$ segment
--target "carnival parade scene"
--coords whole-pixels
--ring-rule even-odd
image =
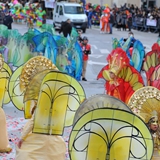
[[[91,1],[81,0],[60,1],[52,0],[43,1],[39,0],[14,0],[4,1],[0,0],[0,5],[0,160],[160,160],[160,6],[159,2],[142,4],[141,0],[135,0],[135,4],[131,4],[126,0],[120,2],[112,0],[113,3],[97,0],[97,3]]]

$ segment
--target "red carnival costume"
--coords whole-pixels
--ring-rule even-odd
[[[143,70],[145,71],[147,80],[147,84],[148,86],[152,86],[158,88],[160,91],[160,47],[158,43],[155,43],[152,47],[152,51],[148,52],[145,57],[143,65]]]
[[[139,72],[131,66],[129,64],[129,60],[126,54],[121,48],[116,48],[118,49],[113,50],[111,54],[107,57],[107,60],[109,64],[102,69],[97,78],[104,78],[106,81],[105,87],[107,94],[115,97],[121,100],[126,103],[127,103],[132,94],[138,89],[144,86],[143,80]]]

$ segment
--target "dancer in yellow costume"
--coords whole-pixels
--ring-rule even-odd
[[[66,146],[64,141],[62,137],[65,127],[72,126],[75,113],[81,103],[83,102],[86,97],[83,89],[79,82],[72,77],[64,73],[58,71],[55,65],[48,59],[42,56],[38,56],[29,60],[23,67],[20,77],[20,88],[24,93],[23,104],[24,102],[24,110],[25,118],[31,118],[25,126],[23,130],[21,138],[18,144],[17,149],[16,160],[20,160],[24,159],[29,160],[65,160]]]
[[[64,141],[62,137],[61,136],[57,136],[41,134],[32,133],[34,122],[35,114],[36,102],[33,102],[34,105],[31,110],[32,114],[33,114],[32,117],[27,123],[24,127],[21,138],[18,144],[17,152],[16,156],[16,160],[20,160],[24,159],[29,160],[57,160],[65,160],[66,146]]]
[[[9,144],[8,138],[7,127],[5,114],[2,108],[1,107],[3,106],[0,106],[0,152],[8,152],[8,153],[12,150]],[[2,69],[4,60],[3,59],[1,54],[0,56],[0,70]],[[0,91],[1,93],[1,89]]]
[[[23,160],[21,159],[30,160],[51,160],[56,159],[61,160],[65,160],[66,146],[64,141],[62,137],[57,135],[46,134],[42,134],[41,132],[37,133],[33,133],[35,122],[36,116],[38,116],[38,113],[36,112],[38,96],[39,95],[41,83],[45,74],[49,72],[51,70],[57,70],[56,66],[51,63],[51,61],[44,57],[40,56],[30,59],[24,66],[21,73],[20,80],[21,80],[20,87],[26,94],[24,96],[24,101],[27,99],[27,103],[24,104],[26,105],[24,109],[26,117],[26,118],[30,118],[25,126],[24,126],[21,137],[18,143],[17,148],[16,156],[16,160]],[[39,72],[44,74],[40,74],[40,76],[35,79],[33,78],[37,76]],[[41,124],[44,119],[43,114],[41,118],[42,121],[39,121]],[[29,88],[27,91],[27,87]],[[29,101],[27,98],[29,97]],[[44,107],[46,107],[45,104]],[[29,94],[27,93],[30,92]]]
[[[152,160],[160,160],[160,129],[159,124],[160,126],[160,90],[157,89],[157,88],[149,86],[148,86],[140,89],[135,92],[130,99],[128,105],[132,110],[133,112],[142,118],[147,125],[152,135],[154,142],[154,152]]]

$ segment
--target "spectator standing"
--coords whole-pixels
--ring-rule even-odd
[[[130,13],[128,17],[128,22],[127,20],[128,24],[128,28],[130,32],[131,31],[132,25],[132,14]]]
[[[4,12],[3,11],[2,6],[0,6],[0,24],[3,24],[3,20],[5,16]]]
[[[82,30],[78,30],[78,33],[79,35],[77,39],[80,45],[83,41],[82,34]]]
[[[59,35],[62,31],[65,38],[66,37],[69,35],[70,36],[71,35],[72,27],[70,19],[66,19],[68,20],[64,22],[62,22],[61,27],[59,31]]]
[[[3,22],[3,24],[7,26],[9,28],[7,29],[12,29],[12,26],[13,20],[9,12],[6,12]]]
[[[160,14],[159,12],[157,23],[158,21],[157,29],[158,27],[158,33],[159,33],[158,37],[160,37]]]
[[[112,10],[110,13],[109,24],[110,30],[110,34],[112,34],[112,29],[114,22],[114,16]]]
[[[92,26],[92,18],[93,12],[92,8],[89,8],[88,17],[88,28],[91,28]]]
[[[120,12],[118,11],[116,15],[116,20],[117,26],[117,30],[121,30],[122,24],[122,16]]]
[[[83,81],[87,81],[86,76],[87,63],[88,61],[89,56],[87,55],[91,54],[91,47],[88,43],[88,39],[89,38],[85,37],[83,39],[83,43],[82,41],[81,46],[83,53],[83,66],[82,75],[82,79]]]
[[[127,20],[127,16],[126,11],[123,11],[122,16],[122,25],[123,31],[126,31]]]

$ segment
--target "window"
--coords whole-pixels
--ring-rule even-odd
[[[64,6],[64,12],[67,14],[84,14],[84,11],[82,7],[80,6]]]
[[[59,7],[59,5],[57,5],[56,9],[56,13],[58,13]]]
[[[63,10],[62,6],[60,6],[59,11],[59,15],[63,15]]]
[[[149,2],[148,0],[148,7],[153,7],[151,8],[155,7],[155,1],[154,0],[150,0]]]

